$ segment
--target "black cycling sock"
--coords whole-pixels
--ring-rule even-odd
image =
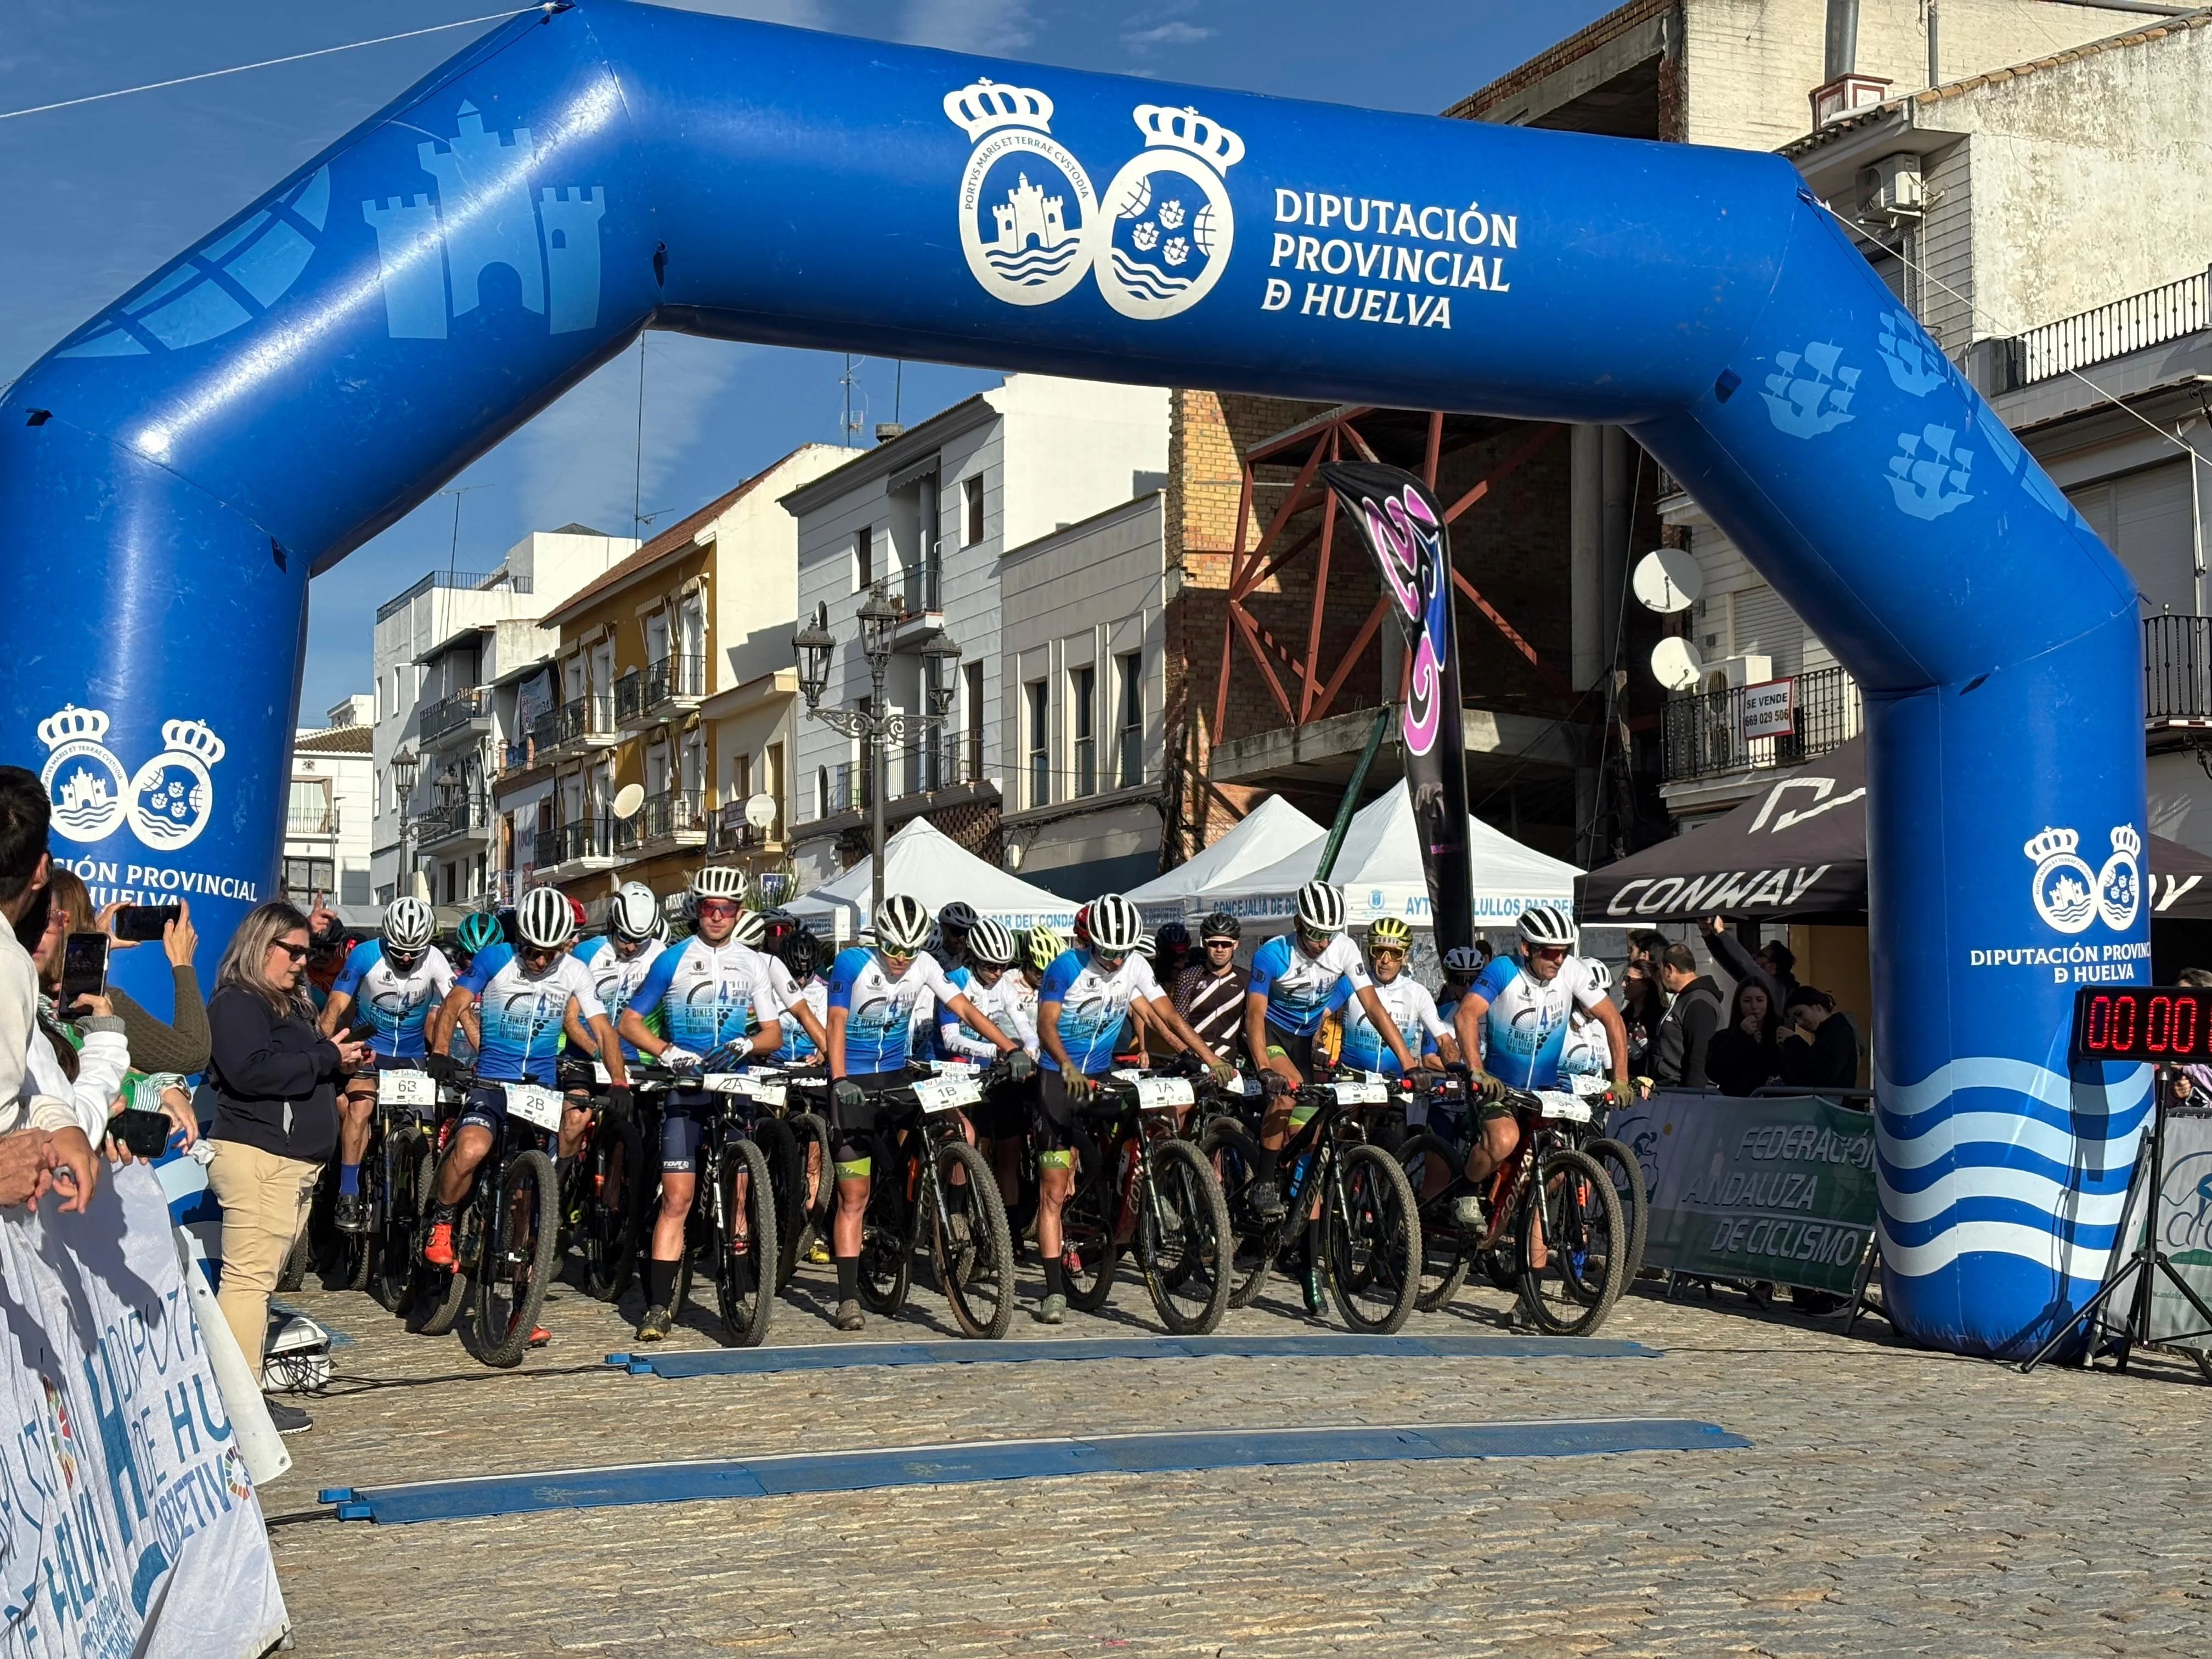
[[[450,1204],[441,1201],[434,1201],[430,1208],[429,1218],[432,1226],[453,1224],[459,1206],[458,1202]]]
[[[840,1301],[857,1299],[858,1267],[858,1256],[838,1255],[835,1260]]]
[[[1066,1294],[1065,1267],[1061,1257],[1055,1255],[1047,1259],[1043,1264],[1045,1291],[1048,1296]]]
[[[672,1308],[679,1266],[678,1261],[653,1260],[647,1265],[647,1300],[650,1307]]]

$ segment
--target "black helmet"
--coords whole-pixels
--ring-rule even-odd
[[[1200,922],[1200,936],[1202,940],[1222,938],[1236,940],[1241,939],[1241,924],[1236,917],[1224,910],[1217,909],[1206,915]]]
[[[1191,942],[1188,929],[1180,921],[1167,923],[1156,930],[1153,936],[1156,951],[1188,951]]]

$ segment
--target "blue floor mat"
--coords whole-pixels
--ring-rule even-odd
[[[1561,1338],[1498,1334],[1451,1335],[1370,1335],[1316,1333],[1291,1335],[1143,1336],[995,1341],[868,1342],[609,1354],[607,1362],[637,1376],[651,1375],[667,1379],[878,1366],[1012,1364],[1053,1361],[1182,1358],[1208,1357],[1475,1358],[1657,1358],[1662,1351],[1627,1340]]]
[[[1087,1474],[1194,1470],[1382,1460],[1421,1461],[1566,1456],[1639,1451],[1722,1449],[1748,1447],[1751,1442],[1711,1422],[1623,1419],[1173,1432],[991,1442],[589,1468],[453,1480],[369,1489],[325,1489],[318,1501],[336,1505],[337,1518],[390,1525],[572,1509],[1014,1480]]]

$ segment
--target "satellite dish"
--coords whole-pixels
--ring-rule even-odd
[[[612,815],[618,820],[627,821],[636,815],[642,806],[645,798],[645,792],[641,785],[634,782],[624,786],[617,792],[612,803]]]
[[[1698,654],[1688,641],[1675,635],[1662,639],[1652,651],[1651,665],[1654,674],[1662,685],[1676,691],[1692,691],[1698,686],[1704,670]]]
[[[744,806],[744,817],[749,825],[757,830],[766,831],[775,824],[777,816],[776,805],[773,797],[766,793],[757,793],[749,797]]]
[[[1681,611],[1695,603],[1702,592],[1702,573],[1692,555],[1683,549],[1662,548],[1647,554],[1638,564],[1632,577],[1632,588],[1638,600],[1651,611],[1663,614]]]

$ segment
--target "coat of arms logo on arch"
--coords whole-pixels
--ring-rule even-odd
[[[986,292],[1009,304],[1036,307],[1061,298],[1091,273],[1107,305],[1123,315],[1146,321],[1171,316],[1196,304],[1216,285],[1233,246],[1233,213],[1224,176],[1245,154],[1242,137],[1193,109],[1139,104],[1132,113],[1146,147],[1115,173],[1101,199],[1079,160],[1050,134],[1054,100],[1041,90],[978,81],[945,96],[944,111],[975,144],[960,183],[958,204],[961,244],[971,273]]]

